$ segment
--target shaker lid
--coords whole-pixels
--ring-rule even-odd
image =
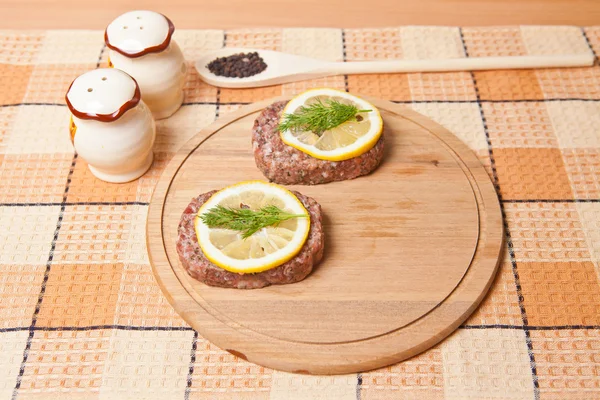
[[[130,11],[119,16],[108,25],[105,31],[105,44],[111,49],[127,57],[133,58],[140,57],[149,53],[160,52],[166,49],[169,45],[175,28],[171,20],[162,14],[151,11],[140,10],[138,11]]]
[[[81,119],[94,120],[105,122],[113,122],[139,103],[141,98],[139,86],[133,78],[123,71],[113,68],[103,68],[87,72],[74,79],[65,96],[67,105],[74,116]]]

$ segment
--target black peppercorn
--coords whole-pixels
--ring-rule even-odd
[[[225,57],[218,58],[210,62],[207,66],[210,72],[218,76],[242,78],[249,77],[263,72],[268,66],[256,51],[251,53],[240,53]]]

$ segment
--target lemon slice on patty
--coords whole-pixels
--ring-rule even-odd
[[[308,211],[294,194],[281,186],[260,181],[250,181],[239,183],[225,188],[211,196],[207,202],[200,207],[195,222],[195,230],[199,244],[206,257],[214,264],[228,271],[239,273],[252,273],[264,271],[278,266],[288,261],[299,253],[307,239],[310,229],[310,219]],[[226,207],[233,210],[247,209],[257,211],[269,206],[275,206],[286,213],[299,215],[274,225],[263,227],[244,240],[242,231],[209,226],[199,217],[219,206]]]
[[[318,159],[333,161],[341,161],[356,157],[370,150],[378,142],[383,130],[383,122],[380,114],[376,107],[366,101],[348,93],[332,89],[322,88],[324,89],[312,89],[302,93],[291,100],[284,109],[282,115],[297,113],[302,106],[307,106],[319,100],[324,103],[328,100],[335,100],[345,104],[355,105],[360,110],[370,110],[372,111],[358,113],[356,117],[321,133],[297,130],[287,130],[280,133],[283,142]]]

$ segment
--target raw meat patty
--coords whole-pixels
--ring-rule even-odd
[[[252,134],[253,151],[257,166],[270,181],[283,185],[301,184],[312,185],[351,179],[368,174],[377,168],[384,156],[384,138],[383,133],[373,148],[359,156],[351,159],[336,162],[317,159],[303,152],[285,144],[281,139],[280,134],[276,129],[282,112],[287,102],[281,101],[275,103],[264,109],[255,121]]]
[[[200,195],[192,200],[183,213],[178,229],[177,252],[184,267],[192,277],[208,285],[230,288],[247,289],[253,289],[260,288],[274,284],[286,284],[301,281],[312,271],[314,265],[322,259],[324,247],[324,234],[322,224],[321,206],[313,199],[297,192],[293,192],[309,212],[311,221],[309,235],[303,247],[295,257],[280,266],[258,273],[243,274],[227,271],[215,265],[205,257],[198,243],[194,223],[198,210],[216,191],[212,191]]]

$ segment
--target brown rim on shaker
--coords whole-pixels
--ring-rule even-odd
[[[104,35],[104,39],[105,43],[108,48],[117,52],[126,57],[131,58],[137,58],[152,53],[156,53],[164,51],[170,44],[172,36],[175,30],[175,26],[169,18],[163,14],[157,13],[164,17],[167,22],[168,26],[168,32],[166,37],[163,42],[157,45],[148,47],[138,52],[132,53],[128,53],[117,47],[111,44],[107,34],[108,26],[105,30]]]
[[[112,113],[103,114],[83,112],[76,109],[70,101],[68,96],[71,89],[77,78],[71,83],[65,95],[66,103],[71,113],[77,118],[87,120],[96,120],[100,122],[113,122],[117,120],[129,110],[137,106],[141,99],[141,94],[139,86],[136,80],[132,77],[128,75],[135,84],[135,88],[134,93],[131,99],[127,101]]]

